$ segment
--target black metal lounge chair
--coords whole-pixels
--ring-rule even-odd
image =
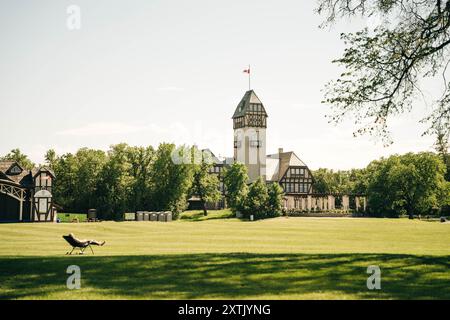
[[[75,238],[73,234],[68,234],[70,235],[64,235],[63,238],[72,246],[72,250],[71,251],[66,253],[66,254],[71,255],[73,251],[77,248],[80,250],[80,254],[84,254],[84,250],[88,247],[90,248],[93,254],[94,254],[94,252],[91,246],[91,241],[88,240],[82,241],[76,238]]]

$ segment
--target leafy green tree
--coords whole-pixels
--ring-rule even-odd
[[[77,179],[77,162],[75,157],[73,154],[67,153],[57,158],[53,165],[52,164],[52,169],[56,176],[56,180],[53,186],[53,191],[54,201],[58,204],[62,206],[66,212],[82,212],[74,206],[75,200],[78,196],[75,191],[76,187]]]
[[[360,194],[364,194],[367,190],[367,178],[363,169],[353,169],[346,171],[334,171],[329,169],[321,168],[313,172],[314,179],[315,181],[313,187],[315,193],[323,193]]]
[[[108,159],[106,163],[102,168],[98,181],[96,193],[99,203],[97,207],[99,210],[99,214],[102,218],[111,219],[121,219],[124,212],[127,211],[128,197],[131,192],[133,183],[133,177],[130,175],[131,165],[128,159],[128,145],[123,143],[117,145],[113,145],[108,152]]]
[[[183,147],[176,148],[174,144],[161,143],[156,152],[152,170],[150,176],[150,181],[152,190],[151,203],[152,208],[156,210],[171,210],[176,218],[180,212],[187,208],[187,197],[192,185],[193,175],[192,165],[188,162],[182,161],[178,161],[178,159],[189,159],[190,152],[189,148]]]
[[[449,133],[442,127],[437,127],[434,131],[436,136],[435,149],[437,153],[441,156],[444,163],[446,167],[446,172],[445,177],[446,181],[450,181],[450,157],[449,148],[450,150]]]
[[[151,207],[151,193],[152,191],[150,177],[153,169],[153,165],[155,154],[153,147],[133,147],[129,146],[125,150],[127,160],[130,164],[129,169],[129,174],[132,178],[130,194],[128,196],[128,200],[127,211],[136,211]]]
[[[351,169],[349,172],[349,189],[348,193],[353,194],[367,194],[369,179],[367,171],[365,167],[364,169]]]
[[[273,217],[280,216],[282,212],[283,204],[283,200],[284,192],[282,188],[279,184],[275,182],[269,185],[268,192],[267,214],[267,216]]]
[[[245,200],[245,215],[249,216],[253,214],[256,219],[266,218],[268,214],[268,203],[269,197],[267,188],[265,183],[260,176],[260,178],[251,184],[249,188],[249,191]]]
[[[433,110],[423,119],[433,128],[440,126],[450,133],[450,86],[446,79],[445,75],[450,57],[449,45],[450,17],[450,1],[434,0],[388,0],[320,0],[317,11],[325,16],[325,24],[331,24],[341,18],[360,16],[368,18],[381,17],[380,21],[372,28],[366,28],[354,33],[345,33],[340,35],[347,47],[342,57],[333,61],[345,69],[338,79],[329,83],[325,91],[325,102],[332,105],[333,111],[330,117],[332,122],[338,122],[350,115],[359,126],[355,134],[369,133],[382,135],[386,143],[391,143],[387,120],[401,113],[408,112],[415,107],[414,97],[422,93],[423,78],[443,79],[443,91],[438,93],[430,104]]]
[[[45,163],[49,168],[53,169],[58,159],[57,155],[54,149],[51,149],[47,151],[45,155]]]
[[[367,168],[371,175],[368,187],[369,205],[371,211],[378,215],[387,215],[396,216],[400,213],[406,213],[411,218],[416,214],[427,214],[432,213],[447,203],[449,199],[449,184],[444,180],[445,167],[442,161],[439,157],[431,153],[424,152],[416,154],[410,153],[401,156],[395,155],[388,158],[372,162]]]
[[[247,196],[248,192],[248,188],[247,183],[249,179],[246,166],[241,163],[234,163],[224,171],[224,183],[226,191],[226,197],[228,205],[234,213],[240,211],[242,212],[245,208],[245,200]]]
[[[85,212],[90,208],[97,208],[97,198],[95,197],[99,176],[106,162],[106,156],[104,152],[100,150],[95,150],[84,148],[77,151],[74,155],[69,153],[59,157],[50,149],[46,155],[46,162],[55,173],[57,179],[54,184],[53,191],[56,203],[60,204],[65,210],[76,212]]]
[[[31,170],[35,165],[28,157],[28,156],[24,154],[18,149],[19,148],[11,150],[6,156],[0,158],[0,160],[7,161],[14,161],[18,163],[23,169],[27,170]]]
[[[76,162],[75,167],[76,171],[74,189],[75,195],[77,195],[74,202],[74,206],[78,209],[77,211],[86,212],[90,208],[96,208],[98,204],[97,199],[93,196],[96,192],[98,185],[98,181],[106,163],[107,163],[107,158],[105,152],[100,150],[95,150],[84,148],[77,150],[75,157]]]
[[[341,186],[341,181],[339,181],[339,178],[333,170],[328,169],[324,168],[321,168],[313,172],[314,179],[315,181],[313,186],[314,192],[319,193],[339,193]]]
[[[207,216],[207,202],[216,202],[220,200],[221,196],[219,189],[219,181],[216,175],[209,173],[211,168],[213,167],[213,163],[209,161],[208,162],[209,158],[204,156],[204,153],[195,147],[192,148],[193,155],[193,159],[197,159],[199,157],[194,154],[199,154],[200,163],[193,163],[193,180],[192,189],[191,193],[199,197],[204,211],[204,216]]]

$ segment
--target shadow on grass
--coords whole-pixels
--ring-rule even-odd
[[[186,215],[182,215],[179,220],[193,222],[210,220],[227,219],[235,218],[235,215],[231,213],[222,213],[218,214],[214,213],[210,213],[206,216],[204,216],[203,212],[199,212],[197,213]]]
[[[85,299],[90,297],[94,298],[155,299],[249,299],[268,298],[272,299],[323,298],[331,299],[348,298],[371,299],[375,298],[398,299],[450,299],[450,256],[438,257],[429,257],[409,255],[369,254],[268,254],[229,253],[219,254],[148,255],[144,256],[82,256],[60,257],[0,257],[0,299],[40,298]],[[367,275],[366,270],[369,265],[379,265],[382,271],[382,289],[377,291],[369,291],[366,286]],[[82,273],[82,288],[78,290],[66,290],[66,270],[69,265],[79,265]]]

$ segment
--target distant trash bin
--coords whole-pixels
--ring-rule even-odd
[[[96,220],[97,218],[97,210],[95,209],[89,209],[88,211],[87,218],[89,221]]]
[[[172,221],[172,213],[171,212],[167,212],[166,215],[166,222],[168,222]]]
[[[250,221],[254,221],[254,215],[250,215]]]
[[[136,220],[136,214],[133,212],[127,212],[129,213],[125,213],[124,216],[124,220],[127,221],[132,221]]]
[[[143,213],[144,219],[144,221],[149,221],[149,212],[145,212]]]
[[[140,211],[139,211],[137,212],[136,213],[136,221],[143,221],[144,217],[144,212]]]
[[[158,221],[158,216],[156,212],[150,212],[150,221]]]
[[[166,220],[166,216],[165,212],[160,212],[158,215],[158,221],[163,222],[167,221]]]

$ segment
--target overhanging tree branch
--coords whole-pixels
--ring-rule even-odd
[[[354,134],[370,133],[380,135],[387,143],[391,143],[387,122],[393,116],[409,110],[414,107],[414,96],[422,91],[419,82],[422,78],[435,76],[440,72],[444,74],[445,88],[443,94],[433,102],[433,111],[424,119],[432,128],[438,123],[450,133],[450,92],[445,79],[445,73],[450,56],[448,50],[450,43],[450,1],[433,0],[320,0],[317,12],[326,15],[325,24],[330,24],[339,18],[359,15],[367,17],[376,14],[388,16],[395,13],[398,19],[398,24],[381,23],[373,30],[364,29],[355,33],[342,34],[342,38],[347,46],[342,57],[334,61],[346,69],[340,78],[327,84],[325,91],[325,102],[332,106],[331,122],[339,122],[345,117],[351,115],[360,127]]]

